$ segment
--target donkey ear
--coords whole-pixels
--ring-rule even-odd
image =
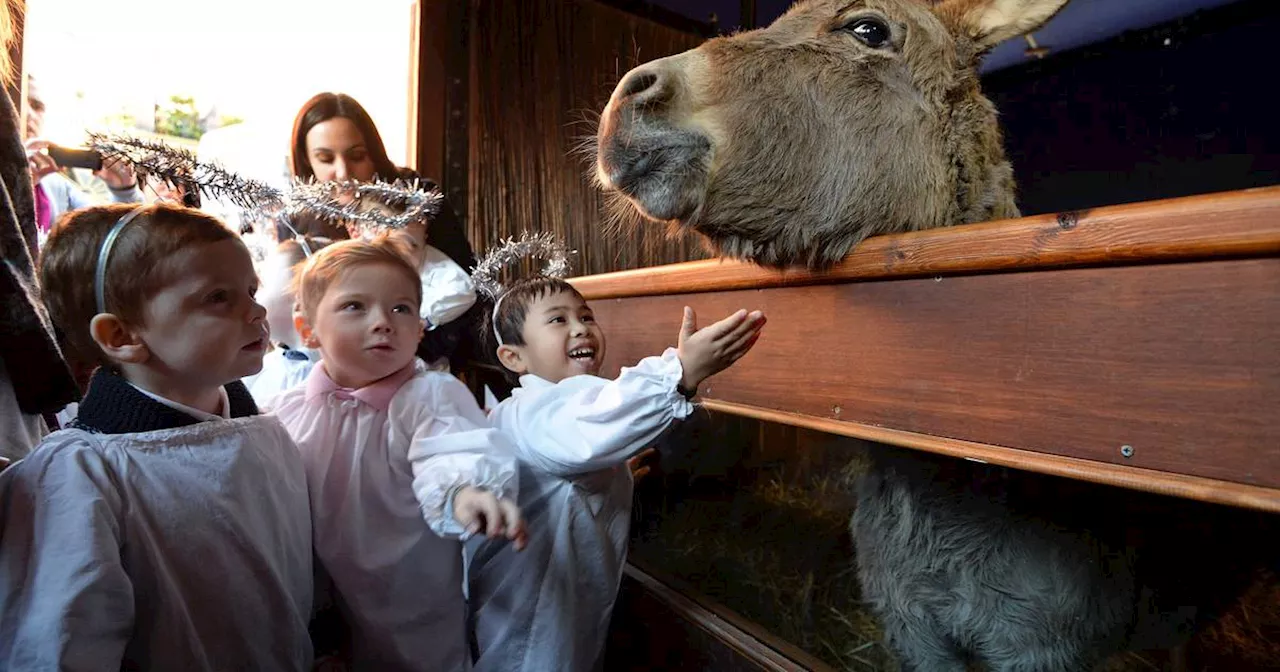
[[[987,49],[1007,39],[1034,31],[1043,25],[1067,4],[1068,0],[943,0],[936,5],[936,12],[955,30],[973,39],[981,49]]]

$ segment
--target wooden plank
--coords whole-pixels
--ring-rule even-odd
[[[909,432],[853,422],[839,421],[714,400],[701,402],[707,409],[732,415],[931,452],[958,458],[1152,493],[1226,505],[1280,513],[1280,491],[1270,488],[1128,466],[1118,465]]]
[[[724,630],[739,641],[733,648],[743,651],[754,651],[756,658],[792,669],[801,669],[813,672],[827,672],[833,670],[828,664],[768,631],[762,626],[699,591],[690,583],[638,558],[632,558],[624,568],[624,575],[651,590],[661,598],[675,605],[675,598],[667,597],[673,594],[684,600],[683,605],[694,604],[699,612],[726,622],[735,630]],[[687,605],[681,611],[692,614]]]
[[[777,640],[753,624],[751,631],[740,627],[747,621],[700,596],[699,600],[630,563],[625,568],[620,600],[612,624],[608,669],[716,670],[754,672],[828,672],[831,668],[820,661]],[[802,660],[794,660],[774,647],[780,645]]]
[[[448,56],[445,48],[449,43],[449,31],[447,3],[430,0],[415,0],[413,9],[417,12],[413,45],[416,57],[411,68],[410,83],[409,149],[413,158],[412,166],[422,175],[440,181],[445,173],[445,134],[447,114],[444,95],[449,79],[447,70]]]
[[[604,375],[674,343],[683,304],[695,307],[704,323],[742,307],[763,309],[771,320],[753,354],[703,385],[702,397],[726,410],[751,408],[806,417],[790,423],[952,454],[986,445],[985,459],[1025,469],[1280,511],[1280,484],[1280,257],[1156,265],[1122,266],[717,292],[593,301],[597,317],[611,335]],[[958,449],[905,438],[923,436],[968,442]],[[867,436],[867,427],[893,431],[884,436]],[[1171,475],[1158,481],[1152,471]]]
[[[848,281],[1083,266],[1183,261],[1212,258],[1246,257],[1280,254],[1280,187],[1269,187],[1037,216],[867,239],[841,263],[824,272],[816,273],[798,269],[772,270],[745,263],[713,259],[576,278],[571,282],[589,299],[818,284]]]

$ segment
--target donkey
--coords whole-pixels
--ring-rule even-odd
[[[602,114],[596,141],[596,178],[619,219],[656,222],[700,234],[715,253],[775,267],[802,264],[817,269],[839,261],[866,236],[1017,217],[1012,170],[1006,158],[994,108],[980,90],[976,66],[992,45],[1039,28],[1068,0],[812,0],[798,3],[770,27],[708,41],[696,49],[639,66],[622,77]],[[1179,577],[1221,570],[1214,562],[1230,550],[1207,544],[1194,556],[1186,552],[1190,532],[1158,522],[1202,520],[1207,507],[879,446],[873,468],[857,483],[858,505],[851,524],[862,592],[883,624],[888,642],[907,670],[951,671],[978,660],[994,670],[1085,670],[1124,648],[1172,647],[1194,625],[1197,606],[1234,589],[1175,592]],[[1191,510],[1191,515],[1169,515],[1171,507]]]

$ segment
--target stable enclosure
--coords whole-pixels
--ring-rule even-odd
[[[1036,481],[1060,490],[1064,507],[1076,498],[1128,500],[1128,489],[1160,494],[1149,504],[1182,519],[1189,557],[1197,540],[1214,540],[1205,560],[1251,544],[1274,553],[1280,479],[1280,188],[1263,188],[870,239],[828,273],[778,272],[736,262],[702,261],[573,279],[612,334],[605,374],[669,345],[683,305],[713,316],[741,307],[764,309],[772,323],[752,354],[702,389],[704,406],[715,413],[668,442],[656,483],[640,484],[626,607],[616,626],[621,661],[650,654],[649,664],[687,669],[791,668],[893,669],[874,620],[861,608],[846,528],[856,501],[849,489],[874,442],[1068,479]],[[1280,586],[1269,571],[1244,568],[1240,587],[1211,586],[1216,577],[1189,575],[1182,580],[1245,595],[1240,603],[1224,592],[1221,618],[1205,627],[1192,645],[1212,669],[1267,669],[1280,660]],[[1109,669],[1146,669],[1169,661],[1166,651],[1120,657]],[[678,657],[670,648],[673,628],[684,643]]]
[[[706,409],[667,440],[653,474],[638,482],[629,566],[615,617],[607,669],[731,670],[742,669],[893,670],[897,666],[860,594],[849,528],[857,497],[852,484],[886,445],[963,465],[1009,465],[1018,486],[1061,494],[1062,509],[1093,499],[1098,507],[1136,502],[1181,542],[1161,549],[1219,580],[1232,543],[1264,550],[1275,535],[1279,480],[1277,351],[1280,194],[1260,186],[1280,184],[1279,148],[1267,88],[1250,84],[1259,37],[1274,33],[1280,11],[1266,1],[1245,0],[1100,44],[983,76],[982,87],[999,108],[1024,218],[917,234],[870,238],[832,270],[818,275],[711,260],[694,236],[672,236],[661,226],[615,229],[588,177],[594,168],[579,146],[619,78],[637,64],[692,48],[714,33],[693,21],[678,22],[640,2],[451,0],[423,5],[438,40],[423,56],[423,78],[447,95],[423,103],[421,168],[441,177],[478,250],[525,230],[556,232],[578,251],[575,280],[609,330],[611,367],[654,354],[673,339],[681,304],[693,305],[704,320],[736,307],[762,307],[771,320],[755,353],[702,388]],[[1120,656],[1108,664],[1114,670],[1184,669],[1188,657],[1214,670],[1274,670],[1280,660],[1280,591],[1274,571],[1243,564],[1238,582],[1201,582],[1225,602],[1185,650],[1158,649]]]

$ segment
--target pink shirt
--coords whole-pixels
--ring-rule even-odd
[[[516,495],[514,448],[506,437],[493,428],[466,388],[453,376],[427,370],[419,360],[413,365],[370,386],[355,390],[340,387],[329,378],[322,364],[314,368],[305,384],[278,396],[272,408],[300,448],[306,468],[311,501],[316,555],[337,589],[353,631],[353,656],[356,669],[421,670],[466,670],[468,663],[461,547],[455,536],[463,531],[451,515],[449,498],[457,487],[471,485],[493,489],[513,499]]]

